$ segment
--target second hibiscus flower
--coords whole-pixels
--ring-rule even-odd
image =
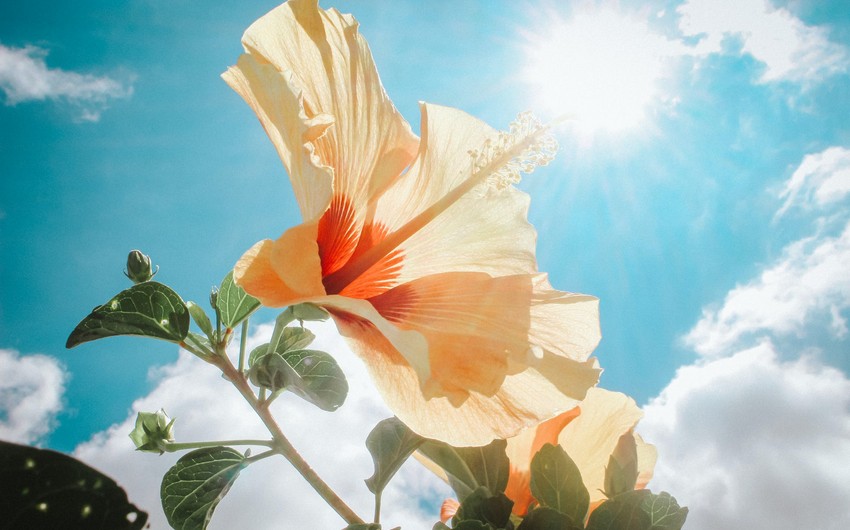
[[[501,133],[457,109],[421,104],[421,139],[417,138],[383,91],[369,48],[351,16],[319,9],[315,0],[292,0],[257,20],[242,37],[246,53],[223,76],[255,111],[287,169],[304,222],[284,232],[277,240],[262,240],[245,253],[233,271],[237,283],[267,306],[279,307],[308,301],[328,309],[348,341],[367,366],[386,403],[415,432],[459,446],[484,444],[495,438],[506,438],[574,406],[598,380],[599,370],[590,355],[600,339],[596,298],[554,290],[535,264],[535,231],[527,221],[528,196],[510,185],[523,173],[551,160],[555,146],[545,129],[528,116],[521,117],[508,133]]]

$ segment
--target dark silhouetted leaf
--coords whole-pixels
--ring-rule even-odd
[[[648,490],[636,490],[619,495],[604,502],[594,510],[588,521],[587,530],[680,530],[684,524],[688,513],[687,508],[680,507],[672,496],[665,492],[657,495],[652,493]]]
[[[486,446],[456,448],[442,442],[429,440],[419,447],[418,451],[424,456],[445,470],[448,476],[450,484],[461,502],[473,491],[479,487],[483,486],[493,493],[502,493],[507,485],[509,470],[509,462],[505,452],[506,444],[505,440],[495,440]]]
[[[482,486],[470,493],[463,501],[453,519],[457,523],[465,521],[476,521],[489,524],[498,529],[506,528],[510,523],[510,516],[514,503],[501,492],[493,496],[487,488]]]
[[[576,524],[569,516],[552,508],[546,507],[539,507],[529,512],[517,529],[518,530],[583,530],[585,526]]]
[[[545,444],[532,459],[530,468],[531,472],[530,485],[532,494],[542,506],[550,507],[569,516],[572,521],[584,521],[589,507],[589,494],[584,484],[578,468],[562,447],[550,444]]]
[[[226,447],[214,447],[195,450],[183,456],[164,476],[161,487],[161,498],[163,509],[170,525],[177,530],[202,530],[206,528],[217,505],[228,491],[242,469],[246,466],[245,457],[236,450]]]
[[[419,446],[426,440],[413,432],[396,417],[392,417],[379,422],[366,438],[366,445],[373,459],[375,470],[373,475],[365,481],[367,486],[371,492],[377,495],[381,492],[400,467]]]
[[[125,492],[114,480],[71,457],[57,452],[4,442],[0,443],[0,530],[62,529],[67,530],[135,530],[145,527],[148,515],[129,502]]]
[[[170,288],[157,282],[149,281],[134,286],[121,292],[105,304],[96,308],[76,326],[66,342],[66,347],[71,348],[85,342],[112,336],[125,335],[146,336],[176,342],[182,341],[188,333],[190,319],[188,310],[182,299]]]

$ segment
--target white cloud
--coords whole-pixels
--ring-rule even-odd
[[[21,356],[17,351],[0,349],[0,439],[26,444],[35,443],[50,431],[54,424],[56,416],[62,408],[62,398],[67,377],[66,372],[56,359],[45,355],[31,355]]]
[[[847,223],[842,233],[835,237],[812,236],[788,245],[779,260],[761,273],[759,277],[745,284],[737,286],[729,292],[720,308],[703,310],[703,316],[685,337],[685,342],[703,356],[721,355],[745,341],[769,335],[778,336],[793,334],[800,336],[816,327],[815,318],[831,317],[830,329],[839,339],[847,333],[840,312],[850,307],[850,232],[850,223]]]
[[[850,193],[850,149],[835,146],[818,153],[806,155],[800,165],[787,182],[780,195],[785,201],[777,214],[777,218],[782,216],[793,206],[799,206],[805,209],[820,208],[837,203]]]
[[[639,427],[644,438],[658,446],[659,458],[651,489],[669,491],[683,504],[689,506],[688,530],[748,530],[759,528],[778,530],[798,530],[804,528],[835,530],[850,528],[850,513],[846,501],[850,496],[850,484],[846,479],[850,461],[850,382],[844,374],[809,357],[787,362],[780,361],[772,345],[767,341],[758,346],[723,358],[680,368],[671,383],[644,408],[645,416]]]
[[[153,391],[133,404],[133,413],[124,421],[76,448],[74,455],[112,476],[127,489],[131,501],[150,512],[153,530],[168,528],[159,503],[159,485],[166,470],[179,458],[179,454],[156,455],[135,452],[128,437],[137,411],[154,411],[162,407],[174,418],[178,441],[248,438],[268,438],[268,433],[238,393],[220,375],[216,369],[183,352],[177,362],[161,370],[159,383]],[[347,402],[335,413],[324,412],[290,395],[280,397],[272,408],[284,431],[305,458],[354,510],[364,518],[371,518],[374,499],[362,481],[372,474],[372,462],[364,443],[368,433],[378,421],[391,415],[380,399],[361,363],[355,358],[331,324],[312,326],[318,337],[313,347],[333,353],[346,374],[351,388]],[[244,471],[216,511],[209,529],[253,528],[259,530],[285,528],[341,528],[346,525],[281,457],[264,459]],[[401,524],[408,529],[430,528],[437,519],[440,503],[451,491],[416,462],[410,461],[400,470],[384,494],[382,514],[389,527]],[[255,345],[268,340],[272,328],[261,325],[248,342]]]
[[[829,75],[847,70],[849,56],[846,48],[830,41],[827,28],[807,25],[785,8],[776,8],[767,0],[688,0],[676,9],[680,17],[679,28],[685,36],[701,38],[694,51],[699,55],[725,52],[724,44],[731,36],[741,41],[740,53],[748,54],[766,66],[759,82],[789,81],[802,83],[819,80]]]
[[[77,118],[83,121],[98,121],[102,112],[110,99],[130,97],[133,87],[109,77],[84,74],[48,67],[45,62],[46,50],[30,45],[20,48],[11,48],[0,44],[0,89],[5,95],[5,103],[10,106],[29,101],[62,100],[71,104],[77,111]]]
[[[752,344],[765,337],[779,338],[791,335],[803,337],[826,328],[836,339],[846,337],[848,330],[843,312],[850,307],[850,226],[845,209],[829,217],[818,217],[818,230],[812,235],[787,245],[778,259],[763,270],[759,276],[729,291],[720,307],[705,308],[701,318],[684,338],[685,343],[704,356],[716,356]],[[821,152],[807,155],[785,184],[779,196],[786,199],[774,218],[778,220],[793,206],[800,205],[807,210],[814,210],[821,214],[829,213],[829,209],[850,193],[850,150],[840,147],[831,147]],[[839,233],[832,235],[830,227],[839,229]]]

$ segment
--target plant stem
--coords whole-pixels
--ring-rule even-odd
[[[382,494],[382,490],[378,490],[375,495],[375,500],[374,523],[379,525],[380,521],[381,501]]]
[[[166,443],[163,448],[166,452],[174,452],[183,450],[210,447],[237,445],[243,445],[262,446],[272,448],[274,447],[274,442],[267,440],[250,440],[244,439],[242,440],[232,440],[218,441],[196,442],[174,443]]]
[[[217,363],[227,379],[231,381],[254,410],[266,426],[274,439],[274,449],[287,459],[323,499],[349,524],[363,524],[364,522],[318,475],[312,468],[300,455],[284,435],[268,408],[257,398],[243,374],[236,369],[225,354],[217,358]]]
[[[238,371],[243,374],[244,371],[245,354],[246,348],[246,344],[248,329],[248,318],[246,318],[242,324],[240,342],[240,348],[238,360]]]

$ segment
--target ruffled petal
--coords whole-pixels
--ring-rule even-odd
[[[505,377],[500,388],[490,396],[474,391],[469,392],[468,398],[456,405],[447,397],[426,398],[422,391],[420,377],[404,356],[376,325],[365,319],[352,314],[345,314],[331,309],[340,331],[347,339],[353,350],[364,362],[386,403],[403,422],[420,435],[441,440],[456,446],[484,445],[497,438],[509,438],[522,429],[574,406],[583,398],[587,389],[597,382],[599,374],[595,359],[581,362],[545,353],[542,359],[532,357],[526,367],[514,366],[515,370]]]
[[[315,220],[327,209],[333,192],[333,170],[318,159],[314,154],[314,141],[323,135],[333,122],[333,117],[324,113],[308,117],[305,112],[302,94],[291,71],[281,72],[273,66],[251,55],[243,54],[235,65],[227,70],[222,77],[253,109],[276,149],[289,175],[295,196],[305,220]]]
[[[466,399],[471,391],[490,396],[498,390],[507,375],[523,370],[534,357],[534,347],[543,352],[543,344],[538,344],[530,330],[540,327],[532,319],[562,316],[562,306],[589,305],[582,313],[586,322],[574,318],[559,322],[545,322],[559,330],[563,344],[548,350],[577,361],[585,361],[599,337],[583,342],[584,336],[574,337],[571,326],[577,323],[586,328],[592,327],[597,320],[595,300],[544,289],[548,285],[535,275],[519,275],[495,277],[479,272],[455,272],[430,275],[396,287],[369,300],[381,315],[400,328],[418,331],[427,339],[432,378],[423,386],[426,397],[446,396],[456,405]],[[584,389],[575,389],[572,394],[582,396]]]
[[[366,41],[359,33],[356,20],[333,9],[326,11],[319,9],[317,0],[292,0],[267,13],[247,29],[242,40],[247,53],[283,72],[291,71],[303,99],[304,115],[308,118],[323,114],[333,117],[333,125],[314,141],[316,155],[322,163],[334,170],[334,194],[346,197],[355,204],[358,212],[365,212],[365,206],[371,198],[380,192],[409,165],[416,152],[418,140],[387,96],[381,83]],[[300,148],[299,144],[284,146],[291,150]]]
[[[559,442],[577,465],[590,495],[591,506],[605,499],[603,492],[605,471],[609,458],[621,436],[635,426],[643,414],[632,399],[623,394],[598,388],[588,390],[586,399],[580,404],[581,414],[564,428],[559,437]]]
[[[636,483],[635,489],[643,489],[648,485],[654,474],[654,468],[657,461],[657,451],[655,446],[647,443],[637,434],[634,435],[637,450],[638,472],[638,477]]]

